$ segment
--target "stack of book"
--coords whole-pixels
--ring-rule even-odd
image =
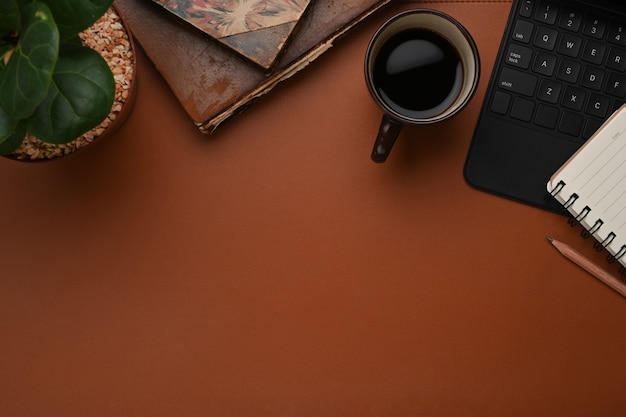
[[[203,133],[211,133],[226,121],[242,111],[282,81],[292,76],[333,46],[334,42],[391,0],[116,0],[114,4],[130,27],[134,37],[165,80],[192,120]]]

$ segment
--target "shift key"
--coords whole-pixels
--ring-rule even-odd
[[[524,72],[505,67],[502,69],[498,84],[500,88],[519,94],[527,96],[533,96],[537,82],[537,77],[531,74],[524,73]]]

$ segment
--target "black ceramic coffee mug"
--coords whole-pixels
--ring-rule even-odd
[[[453,18],[441,12],[427,9],[413,9],[401,13],[391,18],[379,28],[368,45],[365,60],[365,77],[367,86],[373,98],[384,113],[371,156],[374,162],[385,162],[404,124],[417,125],[434,123],[445,120],[459,112],[468,102],[476,89],[480,70],[479,56],[475,43],[465,28]]]

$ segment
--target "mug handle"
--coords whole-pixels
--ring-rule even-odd
[[[385,162],[401,130],[402,124],[387,115],[383,115],[376,140],[372,151],[371,158],[374,162],[380,163]]]

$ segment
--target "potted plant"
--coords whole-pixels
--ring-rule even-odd
[[[11,154],[30,137],[52,145],[67,144],[99,125],[111,112],[116,97],[116,82],[109,64],[100,53],[86,44],[80,35],[112,8],[113,0],[0,0],[0,154],[6,155]]]

